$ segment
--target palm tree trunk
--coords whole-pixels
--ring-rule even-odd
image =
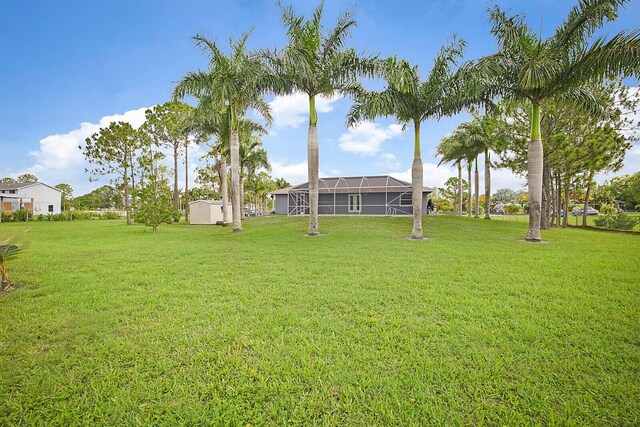
[[[229,225],[230,221],[230,213],[227,205],[228,203],[227,166],[226,155],[222,154],[220,162],[221,175],[220,182],[220,190],[222,202],[223,216],[223,226]]]
[[[532,111],[532,123],[531,138],[529,143],[527,160],[528,164],[529,205],[529,229],[526,237],[526,241],[535,242],[541,241],[540,229],[541,211],[542,187],[543,159],[543,148],[540,133],[540,105],[533,102]]]
[[[308,164],[309,208],[309,217],[308,236],[319,236],[318,211],[318,200],[319,156],[319,150],[317,128],[317,114],[315,106],[315,96],[309,97],[310,111],[309,110],[310,118],[308,133]]]
[[[414,157],[412,165],[412,206],[413,224],[411,236],[411,239],[420,240],[424,238],[422,224],[422,205],[423,183],[423,165],[421,159],[420,134],[420,122],[417,120],[414,121]]]
[[[468,218],[471,218],[472,216],[471,208],[472,204],[472,193],[471,189],[472,179],[472,162],[468,160],[467,162],[468,176],[468,185],[467,206],[467,214]]]
[[[242,232],[242,226],[241,221],[242,219],[242,204],[240,199],[241,195],[240,180],[240,175],[239,170],[240,166],[239,157],[239,139],[237,130],[232,130],[231,133],[230,147],[231,161],[231,182],[232,204],[232,232]]]
[[[185,222],[189,224],[189,182],[188,173],[189,169],[188,154],[188,146],[189,142],[187,137],[185,140]]]
[[[484,219],[491,219],[490,212],[491,181],[490,174],[491,169],[490,168],[490,164],[489,151],[486,147],[484,159],[485,163],[485,174],[484,178],[485,188],[485,212]]]
[[[475,164],[475,176],[474,174],[475,184],[474,188],[475,192],[475,213],[474,217],[479,219],[479,208],[480,210],[479,203],[479,179],[478,162],[478,158],[476,155]]]
[[[462,215],[463,210],[463,206],[462,181],[462,168],[460,159],[457,163],[458,171],[458,215]]]
[[[178,144],[174,143],[173,147],[174,169],[174,181],[172,197],[173,205],[176,210],[180,209],[179,195],[178,192],[179,191],[178,186],[178,173],[179,175],[178,166]]]
[[[245,178],[240,173],[240,202],[242,207],[242,211],[244,212],[245,192],[245,187],[244,189],[245,183]]]

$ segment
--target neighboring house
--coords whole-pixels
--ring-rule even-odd
[[[411,215],[413,212],[411,184],[407,182],[388,176],[335,177],[319,179],[318,214],[323,215]],[[309,195],[308,182],[296,186],[274,191],[270,193],[275,199],[275,210],[276,214],[299,215],[305,215],[309,213]],[[427,198],[432,189],[424,187],[422,198],[422,210],[426,215]]]
[[[190,214],[189,217],[191,225],[204,225],[223,224],[223,208],[221,200],[198,200],[189,203],[189,210]],[[230,213],[232,208],[230,202],[227,202],[226,207]],[[230,214],[228,218],[232,218]]]
[[[35,215],[44,214],[56,214],[61,212],[62,198],[62,192],[56,188],[40,182],[24,183],[0,184],[0,209],[4,212],[13,212],[22,208],[31,212]]]

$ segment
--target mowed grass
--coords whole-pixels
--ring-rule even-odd
[[[13,280],[21,286],[0,299],[0,425],[325,425],[348,426],[397,425],[640,425],[640,238],[634,235],[592,232],[574,229],[544,231],[547,243],[529,244],[519,241],[526,233],[526,223],[425,216],[425,229],[430,241],[409,241],[410,218],[321,217],[321,238],[304,237],[307,218],[269,217],[246,220],[242,234],[232,234],[229,228],[179,225],[163,226],[156,237],[145,226],[127,226],[121,221],[90,221],[70,223],[1,224],[0,239],[29,229],[30,249],[10,265]]]

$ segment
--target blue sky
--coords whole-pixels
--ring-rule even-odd
[[[4,60],[0,70],[0,177],[32,172],[51,185],[63,182],[70,183],[79,195],[107,182],[107,178],[91,183],[84,171],[86,165],[77,147],[87,136],[112,120],[124,119],[140,125],[145,108],[168,100],[175,83],[188,71],[206,67],[206,59],[190,38],[196,34],[203,34],[223,44],[252,28],[251,48],[280,47],[286,42],[276,1],[186,1],[35,1],[1,0],[0,5],[0,51]],[[467,42],[465,57],[471,59],[494,52],[496,44],[490,35],[486,11],[488,3],[480,0],[366,1],[338,1],[326,0],[324,25],[333,26],[340,11],[350,9],[355,11],[358,24],[349,43],[357,49],[385,57],[394,54],[415,64],[425,76],[437,51],[454,33]],[[322,101],[318,127],[320,142],[320,171],[325,175],[393,174],[408,180],[412,154],[412,129],[402,132],[391,120],[381,120],[348,130],[343,123],[350,104],[349,98]],[[296,183],[306,180],[306,129],[307,101],[300,97],[271,98],[276,123],[264,140],[275,174]],[[439,141],[469,116],[461,115],[424,124],[422,145],[426,185],[439,185],[455,171],[445,166],[437,168],[434,150]],[[527,21],[537,29],[542,18],[542,32],[547,36],[560,23],[574,2],[542,0],[530,1],[496,0],[501,7],[527,15]],[[640,20],[640,2],[634,1],[623,10],[619,19],[606,27],[607,34],[638,27]],[[525,181],[505,171],[496,171],[493,188],[507,187],[519,188]],[[628,173],[640,170],[640,147],[637,143],[629,154],[623,171]],[[295,9],[308,15],[318,4],[314,1],[295,1]],[[199,162],[197,148],[191,162],[194,168]]]

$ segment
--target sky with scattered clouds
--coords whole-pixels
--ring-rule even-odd
[[[124,120],[136,127],[143,123],[145,109],[168,100],[176,81],[189,71],[206,68],[208,62],[190,38],[196,34],[203,34],[220,42],[224,49],[230,36],[236,38],[244,31],[252,30],[249,42],[251,48],[271,48],[284,46],[286,39],[276,2],[271,0],[241,0],[232,2],[187,0],[115,0],[108,2],[0,2],[0,49],[3,53],[3,65],[0,69],[0,177],[32,173],[48,184],[70,183],[78,196],[108,182],[106,178],[91,183],[84,169],[89,167],[79,148],[86,138],[111,122]],[[395,55],[419,66],[422,76],[426,76],[437,51],[454,33],[466,41],[465,59],[473,59],[493,52],[496,44],[490,35],[486,11],[488,3],[481,0],[459,0],[349,1],[326,0],[324,22],[327,27],[333,26],[340,11],[353,10],[358,22],[349,43],[360,51],[386,56]],[[347,128],[344,120],[351,104],[350,99],[338,96],[317,100],[321,176],[389,174],[410,181],[413,137],[411,127],[405,130],[392,119],[382,119]],[[295,183],[306,182],[307,171],[306,152],[308,101],[302,93],[288,96],[267,97],[274,118],[273,125],[263,140],[268,151],[273,175]],[[438,165],[435,148],[440,139],[470,117],[464,114],[427,122],[421,128],[425,186],[440,186],[457,171],[450,165]],[[497,4],[514,13],[525,13],[527,22],[547,36],[561,21],[575,1],[538,0],[531,2],[496,0]],[[622,12],[620,18],[606,27],[608,33],[637,28],[640,21],[640,2],[631,2]],[[493,188],[522,188],[526,181],[504,169],[492,173]],[[620,174],[640,171],[640,144],[635,143]],[[190,170],[195,170],[207,148],[193,146],[190,155]],[[294,1],[295,9],[308,15],[318,2]],[[366,82],[371,87],[380,86],[380,82]],[[602,181],[611,175],[601,175],[597,179]],[[637,81],[630,80],[628,84],[637,86]]]

